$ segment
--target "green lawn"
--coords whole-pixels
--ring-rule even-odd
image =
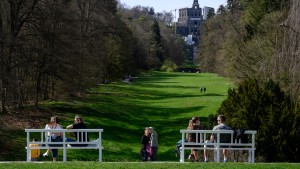
[[[252,164],[242,163],[188,163],[144,163],[140,162],[136,163],[130,163],[122,162],[112,163],[82,162],[68,162],[66,163],[10,163],[0,164],[0,168],[11,169],[42,169],[46,168],[57,169],[70,169],[68,168],[77,169],[89,169],[93,168],[110,169],[150,169],[148,168],[155,169],[162,169],[169,168],[184,169],[188,168],[189,169],[215,169],[219,168],[226,169],[280,169],[298,169],[300,166],[300,164],[280,163],[275,163],[271,164],[267,163]]]
[[[144,74],[134,79],[134,83],[127,83],[119,82],[106,85],[100,85],[96,88],[90,89],[89,94],[85,97],[76,99],[66,102],[49,102],[41,105],[42,109],[49,111],[61,117],[61,124],[65,127],[72,122],[75,113],[83,116],[87,125],[91,128],[104,128],[103,139],[103,161],[116,162],[128,161],[135,162],[141,161],[139,153],[140,147],[140,141],[145,126],[153,126],[157,131],[159,135],[159,144],[158,157],[160,161],[178,161],[178,157],[175,157],[174,150],[175,144],[181,137],[179,130],[186,128],[189,120],[192,116],[201,116],[201,122],[205,123],[209,114],[215,114],[222,101],[227,97],[227,91],[229,87],[233,87],[233,83],[228,80],[214,74],[202,73],[171,73],[153,72],[150,74]],[[97,160],[97,151],[91,150],[68,150],[68,160]],[[13,160],[25,160],[25,152],[24,148],[25,142],[25,134],[23,130],[19,142],[24,142],[20,147],[22,154],[19,158],[18,156]],[[207,93],[200,93],[199,89],[200,85],[205,85],[207,89]],[[40,160],[44,161],[50,161],[50,158]],[[59,153],[61,158],[61,150]]]
[[[50,168],[57,169],[76,168],[80,169],[89,168],[153,168],[183,168],[192,168],[213,169],[217,168],[230,169],[295,169],[300,167],[300,164],[280,163],[257,163],[253,164],[245,163],[216,163],[212,162],[208,163],[178,163],[178,158],[173,154],[175,144],[181,137],[179,130],[187,127],[188,120],[193,116],[200,116],[202,122],[206,122],[208,114],[215,113],[221,103],[226,97],[228,88],[234,86],[231,82],[214,74],[169,73],[154,72],[150,74],[144,74],[134,80],[132,84],[122,83],[112,83],[108,85],[100,85],[96,88],[90,90],[88,95],[83,98],[77,98],[67,102],[50,102],[42,104],[42,110],[46,111],[59,116],[64,127],[71,123],[75,114],[79,114],[83,116],[87,124],[91,128],[104,128],[103,143],[104,148],[103,155],[103,163],[94,162],[98,160],[97,151],[91,150],[68,150],[68,161],[73,161],[65,163],[60,162],[54,163],[50,162],[51,158],[41,159],[42,163],[11,162],[7,163],[0,163],[0,168],[13,169]],[[145,126],[152,126],[156,128],[159,134],[159,145],[158,158],[163,163],[142,163],[139,156],[140,140]],[[0,157],[6,161],[25,161],[25,134],[24,130],[16,130],[9,134],[16,140],[10,140],[19,144],[15,147],[10,147],[11,153],[5,157]],[[199,93],[199,85],[204,85],[208,88],[206,93]],[[58,160],[62,161],[62,153],[60,150]],[[91,162],[79,162],[79,160],[89,161]]]

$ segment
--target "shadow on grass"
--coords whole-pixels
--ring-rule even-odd
[[[143,129],[147,126],[154,126],[159,134],[159,143],[161,147],[174,147],[175,143],[181,138],[179,131],[183,126],[187,126],[188,120],[184,115],[192,111],[198,111],[204,107],[199,106],[184,108],[172,108],[154,107],[147,105],[138,104],[129,100],[118,101],[120,99],[111,98],[93,97],[91,98],[87,98],[78,104],[69,103],[63,106],[59,105],[59,106],[52,105],[51,109],[56,112],[71,112],[75,114],[83,115],[89,128],[100,128],[104,129],[103,138],[103,143],[105,148],[103,156],[108,158],[107,161],[118,161],[122,159],[131,161],[136,159],[140,159],[139,156],[140,141],[143,134]],[[112,145],[105,145],[105,143],[116,143],[120,142],[127,148],[117,147],[123,153],[115,153],[109,150],[115,147]],[[76,153],[73,158],[77,158]],[[90,105],[88,104],[93,102],[94,104]],[[171,159],[163,159],[167,161]]]
[[[187,77],[200,77],[196,74],[180,73],[154,73],[148,76],[143,76],[136,79],[133,84],[123,84],[118,83],[106,85],[102,85],[97,88],[91,89],[86,97],[80,98],[74,98],[68,102],[54,102],[44,105],[43,108],[52,114],[57,115],[61,117],[61,124],[65,127],[73,121],[74,115],[78,114],[83,116],[89,128],[100,128],[104,129],[103,138],[103,161],[140,161],[139,151],[141,146],[140,141],[144,131],[142,130],[147,126],[151,126],[155,127],[159,135],[159,144],[158,157],[160,161],[178,161],[174,154],[174,148],[176,143],[181,137],[179,130],[187,127],[188,121],[191,117],[186,116],[192,112],[198,112],[207,107],[195,104],[191,106],[180,107],[175,104],[185,104],[182,99],[195,99],[209,97],[221,97],[225,96],[217,93],[210,93],[200,94],[197,87],[180,85],[180,83],[165,81],[172,78]],[[68,159],[73,160],[97,160],[98,151],[85,151],[72,150],[68,155]],[[168,106],[159,106],[151,103],[158,103],[162,101],[168,102],[170,100],[175,100],[174,105]],[[201,117],[201,122],[207,122],[207,117]],[[22,150],[23,156],[17,157],[24,160],[25,150]],[[25,133],[21,133],[22,137],[26,138]],[[48,121],[50,117],[45,120]]]

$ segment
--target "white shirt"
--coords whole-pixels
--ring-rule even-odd
[[[45,129],[63,129],[63,127],[61,125],[57,124],[55,126],[51,126],[47,124],[45,127]],[[60,132],[56,133],[54,132],[47,132],[47,136],[49,137],[50,136],[54,139],[58,136],[62,135],[61,134]]]

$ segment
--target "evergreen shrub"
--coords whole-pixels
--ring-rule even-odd
[[[228,98],[224,100],[218,110],[218,114],[224,114],[227,120],[227,124],[233,128],[245,128],[251,130],[257,130],[256,145],[257,151],[256,149],[257,156],[261,156],[267,162],[300,162],[300,145],[298,140],[300,140],[300,113],[299,109],[281,89],[278,84],[271,80],[261,86],[256,79],[248,79],[240,84],[237,89],[228,89]]]

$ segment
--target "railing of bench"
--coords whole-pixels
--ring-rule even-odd
[[[234,131],[232,130],[179,130],[182,134],[182,145],[180,155],[180,162],[184,162],[184,150],[187,149],[198,149],[203,150],[205,149],[216,150],[217,155],[216,160],[217,158],[217,162],[219,162],[220,154],[220,150],[224,149],[233,150],[248,150],[249,152],[249,162],[254,163],[255,161],[255,136],[257,132],[258,131],[249,130],[245,131],[245,135],[249,136],[249,142],[247,143],[242,143],[240,138],[239,140],[238,140],[234,138]],[[189,133],[196,133],[196,142],[185,142],[186,134]],[[230,135],[230,142],[226,143],[220,143],[221,134],[226,134]],[[204,141],[209,140],[211,134],[215,134],[217,138],[213,143],[211,142],[206,142]],[[225,146],[225,148],[223,147],[221,146]],[[206,146],[205,148],[203,147]]]
[[[99,162],[102,162],[102,135],[103,129],[24,129],[27,134],[27,140],[26,138],[27,146],[27,161],[31,161],[31,149],[62,149],[63,151],[63,161],[66,162],[67,160],[67,149],[98,149],[99,151]],[[63,134],[62,139],[63,137],[63,142],[52,142],[47,140],[47,133],[49,132],[57,133],[61,133]],[[77,140],[76,142],[68,142],[66,141],[67,135],[67,133],[73,133],[76,132],[81,134],[81,140]],[[93,141],[88,141],[83,139],[88,137],[87,136],[91,134],[92,133],[96,133],[93,135],[97,135],[97,139]],[[32,140],[33,136],[31,135],[38,135],[35,133],[40,133],[40,141],[33,142]],[[54,147],[44,146],[41,145],[56,145],[58,144],[63,146]],[[31,144],[38,144],[41,146],[34,147],[30,147],[29,145]],[[73,146],[75,145],[79,145],[83,144],[87,146]],[[74,145],[72,146],[68,146],[69,144]]]

